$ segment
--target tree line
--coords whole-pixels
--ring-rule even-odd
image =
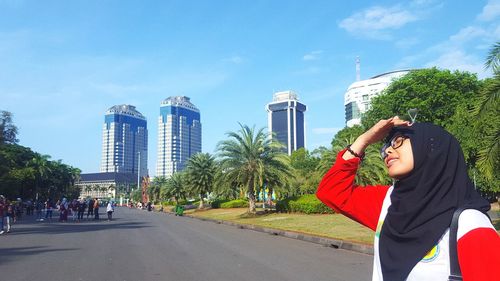
[[[34,152],[30,148],[19,145],[17,137],[17,128],[13,122],[11,112],[1,110],[0,113],[0,193],[10,199],[20,198],[24,200],[31,199],[31,200],[52,198],[50,199],[59,198],[65,196],[71,198],[77,198],[80,192],[74,185],[80,174],[80,169],[65,164],[60,160],[50,160],[51,156]]]

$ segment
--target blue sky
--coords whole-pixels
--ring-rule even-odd
[[[149,172],[154,175],[156,157],[157,129],[160,102],[169,96],[186,94],[200,110],[203,128],[203,151],[213,153],[218,142],[226,137],[224,133],[239,129],[238,122],[259,128],[267,126],[266,103],[271,102],[274,91],[293,90],[308,107],[306,114],[308,150],[322,145],[328,146],[336,131],[344,127],[343,93],[355,79],[355,58],[361,57],[361,79],[397,69],[432,67],[470,71],[482,79],[492,75],[482,67],[488,50],[500,37],[500,0],[480,1],[425,0],[403,1],[288,1],[283,0],[211,1],[126,1],[122,0],[46,1],[0,0],[0,109],[12,112],[19,131],[20,144],[79,168],[84,172],[99,172],[104,111],[115,104],[132,104],[147,117],[149,134]]]

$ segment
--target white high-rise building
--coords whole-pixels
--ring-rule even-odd
[[[344,96],[345,114],[346,125],[350,127],[361,124],[361,115],[367,111],[370,107],[370,102],[373,97],[380,95],[381,92],[389,86],[392,81],[401,77],[408,73],[411,70],[401,70],[399,71],[394,71],[381,74],[366,80],[356,81],[349,86]]]
[[[173,96],[161,101],[160,114],[158,121],[158,150],[157,159],[156,176],[164,176],[168,178],[172,176],[175,172],[182,171],[190,157],[197,153],[201,152],[202,131],[200,119],[200,111],[190,102],[190,98],[183,96]]]
[[[300,148],[305,148],[306,144],[305,123],[305,118],[304,113],[307,109],[306,105],[300,102],[296,93],[292,91],[284,91],[280,92],[276,92],[273,96],[273,101],[266,105],[266,109],[268,113],[268,131],[274,133],[278,141],[285,145],[285,151],[290,155],[294,151]]]
[[[123,104],[114,106],[108,109],[105,115],[105,120],[103,128],[102,155],[100,172],[107,173],[113,172],[118,173],[129,173],[137,175],[139,169],[139,175],[142,177],[148,175],[147,162],[148,157],[147,153],[148,135],[146,118],[141,113],[136,110],[135,106]]]

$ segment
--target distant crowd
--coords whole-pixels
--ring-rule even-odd
[[[57,211],[59,215],[58,222],[67,222],[69,219],[75,222],[83,221],[86,214],[86,220],[100,220],[99,211],[100,207],[106,207],[107,218],[110,222],[112,219],[112,215],[116,207],[116,203],[112,201],[104,202],[97,198],[91,199],[80,199],[68,200],[64,198],[55,202],[51,199],[30,201],[32,200],[22,201],[19,197],[15,200],[9,200],[0,194],[0,235],[11,232],[12,230],[12,224],[21,219],[24,214],[31,217],[35,214],[35,219],[40,222],[45,221],[53,221],[53,212]]]

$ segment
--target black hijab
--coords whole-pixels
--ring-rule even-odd
[[[486,213],[490,207],[489,203],[477,193],[467,173],[467,168],[461,148],[457,140],[449,133],[439,126],[427,123],[416,123],[409,127],[395,127],[390,133],[387,139],[391,139],[396,134],[402,134],[410,138],[414,162],[414,167],[410,174],[395,182],[393,191],[391,195],[391,203],[381,231],[379,243],[379,250],[383,276],[383,280],[396,281],[405,280],[415,265],[433,248],[450,225],[453,214],[456,209],[463,206]]]

